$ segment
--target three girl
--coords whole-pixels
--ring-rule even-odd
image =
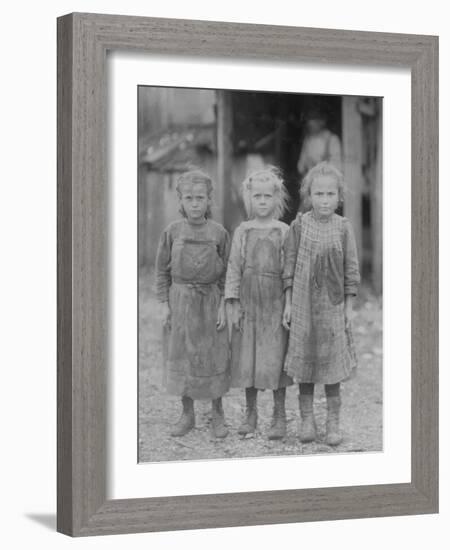
[[[313,441],[316,436],[313,408],[314,384],[325,384],[328,408],[326,442],[330,445],[338,445],[342,439],[339,427],[340,399],[340,383],[350,377],[357,363],[351,332],[352,304],[360,280],[354,235],[349,220],[334,213],[343,197],[342,174],[328,162],[323,162],[310,170],[302,183],[301,195],[310,208],[308,212],[297,216],[290,228],[280,220],[286,205],[286,192],[279,172],[271,167],[252,173],[243,183],[243,196],[248,218],[235,231],[228,263],[228,235],[223,227],[209,219],[212,184],[210,178],[198,171],[185,173],[179,180],[177,190],[184,219],[171,224],[162,235],[157,260],[158,295],[163,304],[166,330],[165,349],[166,390],[182,397],[183,412],[171,435],[178,436],[186,434],[195,425],[193,399],[211,399],[213,407],[212,430],[216,437],[227,436],[221,400],[230,386],[245,388],[246,412],[238,433],[244,435],[254,432],[257,426],[257,390],[273,390],[274,408],[268,439],[282,439],[286,433],[285,395],[287,386],[298,382],[301,420],[300,438],[302,442]],[[224,297],[231,341],[231,366],[225,316]]]

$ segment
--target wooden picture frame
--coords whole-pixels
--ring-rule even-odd
[[[267,524],[429,513],[438,512],[438,37],[304,28],[74,13],[58,18],[58,480],[57,531],[75,536]],[[108,300],[106,284],[108,265],[108,184],[106,170],[106,53],[110,50],[131,50],[156,54],[211,56],[282,61],[300,61],[405,67],[411,69],[412,209],[412,306],[411,483],[116,500],[106,500],[106,382],[108,358]]]

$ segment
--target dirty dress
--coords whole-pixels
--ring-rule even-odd
[[[232,330],[232,343],[231,387],[254,387],[261,389],[276,389],[292,384],[292,381],[282,370],[287,345],[287,332],[282,325],[284,302],[282,274],[283,270],[283,243],[288,230],[287,225],[274,219],[270,226],[260,227],[251,220],[241,224],[234,233],[227,273],[225,289],[225,300],[235,299],[240,301],[241,317],[241,330]]]
[[[350,222],[345,218],[334,213],[326,222],[315,218],[313,212],[309,211],[305,214],[299,214],[292,223],[285,244],[285,261],[283,277],[284,289],[292,288],[292,305],[289,344],[285,362],[285,370],[296,382],[332,384],[343,381],[351,377],[357,364],[352,332],[345,328],[344,304],[346,295],[356,295],[360,279],[355,239]]]
[[[229,235],[221,225],[211,220],[207,220],[201,224],[192,224],[184,219],[172,223],[162,234],[158,249],[156,265],[156,287],[159,301],[169,303],[171,314],[170,328],[163,329],[164,387],[169,394],[191,397],[193,399],[216,399],[228,391],[230,383],[230,352],[226,329],[218,331],[216,327],[219,304],[224,291],[225,273],[229,250]]]

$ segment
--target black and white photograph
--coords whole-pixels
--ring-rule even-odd
[[[274,92],[138,86],[138,317],[139,329],[138,462],[223,459],[295,455],[378,452],[383,451],[382,254],[382,98]]]

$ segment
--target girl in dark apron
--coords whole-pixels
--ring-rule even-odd
[[[195,426],[194,399],[208,399],[212,401],[212,435],[221,439],[227,435],[221,398],[228,391],[230,383],[229,347],[225,328],[226,324],[223,294],[229,246],[229,235],[223,227],[210,219],[212,180],[200,171],[190,171],[180,177],[177,184],[177,191],[183,218],[170,224],[162,234],[159,245],[156,264],[157,274],[157,293],[163,309],[164,336],[163,340],[164,376],[164,385],[169,394],[181,396],[182,415],[171,431],[171,436],[183,436]]]

